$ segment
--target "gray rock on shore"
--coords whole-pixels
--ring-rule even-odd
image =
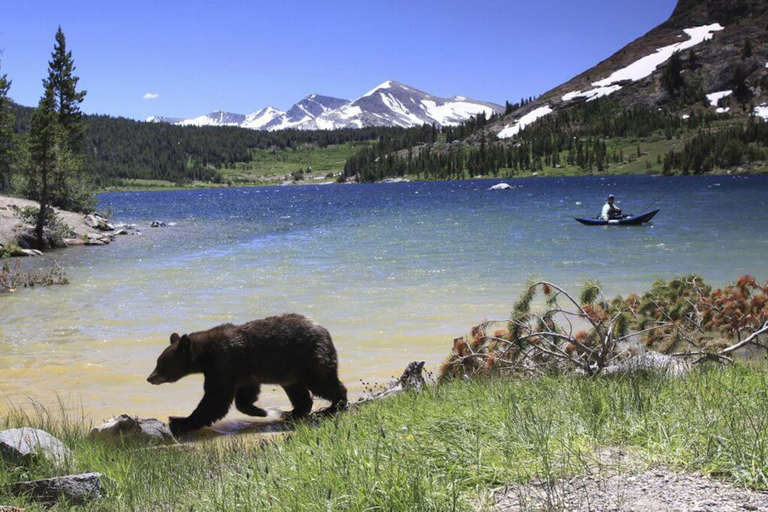
[[[72,456],[71,450],[61,441],[44,431],[27,427],[0,431],[0,458],[9,463],[19,465],[27,465],[36,458],[41,456],[58,466],[64,465]]]
[[[28,496],[36,501],[51,504],[62,498],[74,504],[84,504],[89,501],[101,497],[101,475],[97,473],[82,474],[16,483],[9,486],[11,493],[17,496]]]
[[[93,438],[112,439],[124,437],[130,437],[143,440],[153,444],[175,444],[177,442],[167,425],[159,420],[152,418],[146,419],[140,418],[134,415],[125,414],[121,414],[92,429],[89,435]]]

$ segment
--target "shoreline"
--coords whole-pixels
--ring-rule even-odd
[[[97,189],[93,194],[116,193],[129,193],[192,190],[215,190],[233,188],[256,188],[285,186],[291,187],[340,185],[376,185],[408,182],[413,183],[436,182],[493,181],[503,181],[551,178],[601,178],[636,176],[643,177],[687,178],[720,177],[740,177],[768,175],[768,166],[755,170],[751,169],[734,171],[728,170],[719,170],[704,174],[686,174],[678,173],[672,174],[625,172],[602,173],[592,172],[588,173],[567,171],[559,172],[552,170],[542,172],[522,173],[512,176],[498,176],[486,175],[456,179],[425,179],[410,175],[406,175],[400,178],[386,178],[379,181],[359,183],[355,181],[341,183],[336,181],[314,183],[305,181],[292,183],[245,183],[232,185],[208,183],[204,184],[200,183],[187,186],[155,186],[141,187],[119,186]]]
[[[65,223],[74,234],[72,238],[65,239],[66,247],[85,245],[104,245],[110,243],[120,231],[110,224],[102,217],[97,214],[86,214],[53,208],[58,218]],[[23,251],[30,251],[21,240],[24,232],[30,230],[32,225],[25,225],[16,214],[17,209],[29,207],[40,207],[37,201],[8,196],[0,196],[0,254],[4,251],[9,249],[13,251],[16,246]],[[34,256],[33,252],[21,252],[17,250],[9,255],[15,257]]]

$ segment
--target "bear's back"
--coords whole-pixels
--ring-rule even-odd
[[[324,328],[303,315],[290,313],[269,317],[239,325],[226,324],[195,335],[217,354],[214,358],[243,380],[254,379],[266,383],[283,383],[298,380],[308,373],[336,371],[337,365],[337,356],[329,332]]]

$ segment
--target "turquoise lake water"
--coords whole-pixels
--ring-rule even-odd
[[[108,247],[69,249],[23,265],[47,265],[53,256],[67,269],[70,286],[33,289],[0,298],[0,411],[9,403],[23,404],[28,397],[48,403],[58,395],[78,403],[97,420],[122,411],[148,415],[188,414],[201,397],[200,377],[154,388],[144,381],[171,333],[206,329],[224,322],[239,323],[286,311],[304,313],[331,330],[339,354],[341,375],[353,394],[361,391],[360,381],[383,382],[413,360],[426,360],[432,370],[450,352],[452,340],[482,320],[505,318],[528,277],[535,274],[575,290],[588,278],[598,278],[609,295],[645,291],[654,280],[695,271],[713,285],[722,285],[746,273],[768,279],[768,177],[625,177],[510,180],[515,190],[487,191],[496,181],[478,181],[282,187],[101,194],[100,202],[113,208],[115,222],[136,223],[144,234],[122,238]],[[638,213],[651,203],[662,211],[650,226],[625,228],[581,226],[572,217],[597,215],[608,193],[614,193],[625,213]],[[288,408],[283,392],[267,390],[262,400],[269,407]],[[154,229],[147,227],[155,219],[177,225]]]

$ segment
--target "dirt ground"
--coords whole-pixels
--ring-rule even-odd
[[[642,465],[621,451],[611,450],[599,455],[599,462],[579,476],[552,482],[536,481],[523,485],[511,485],[492,493],[491,510],[498,512],[547,511],[572,511],[669,512],[673,511],[694,512],[768,511],[768,493],[746,489],[698,474],[675,471],[663,467],[642,469]]]

